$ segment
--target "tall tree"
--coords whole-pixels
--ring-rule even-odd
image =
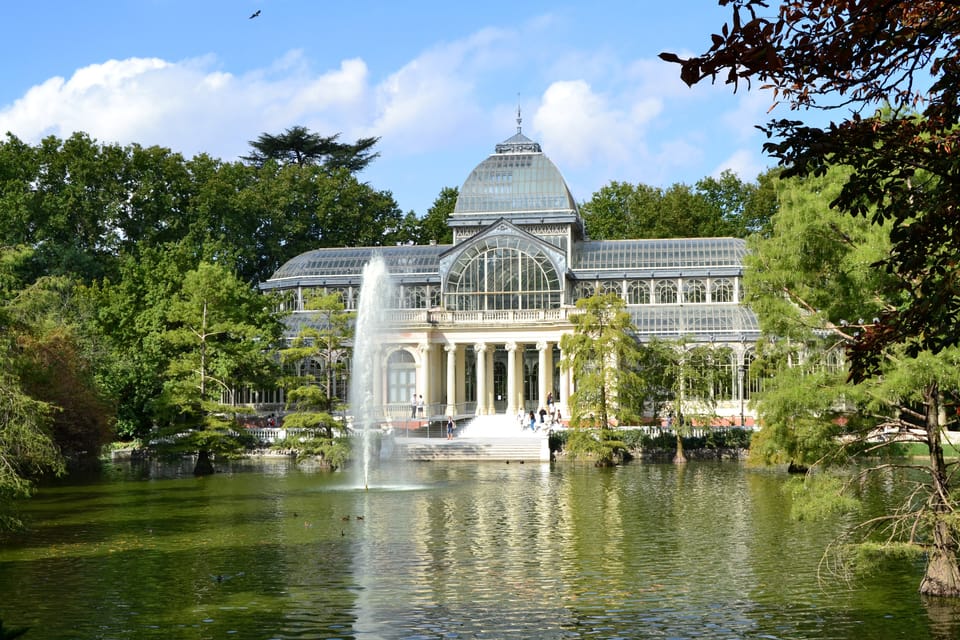
[[[673,341],[654,339],[640,346],[640,375],[644,397],[657,415],[665,409],[668,413],[668,421],[676,437],[676,448],[674,462],[680,464],[687,462],[682,440],[695,424],[710,425],[716,416],[716,398],[713,391],[721,371],[718,365],[721,359],[728,360],[727,353],[711,345],[693,344],[684,339]]]
[[[305,127],[298,125],[289,128],[279,135],[263,133],[255,140],[249,142],[254,151],[243,159],[255,165],[261,166],[271,159],[282,164],[295,164],[299,166],[318,165],[331,169],[343,168],[352,173],[361,171],[380,154],[370,150],[379,141],[378,137],[361,138],[352,144],[337,142],[340,133],[325,137],[311,132]]]
[[[30,496],[37,478],[45,474],[62,474],[65,469],[63,456],[50,434],[54,406],[32,397],[23,389],[15,372],[20,351],[16,338],[24,328],[9,308],[9,302],[15,295],[21,283],[17,275],[19,265],[29,259],[29,249],[0,249],[0,530],[19,528],[22,524],[14,510],[15,501]]]
[[[7,308],[14,325],[11,329],[17,343],[16,355],[10,368],[19,377],[21,388],[33,398],[48,403],[54,410],[51,417],[50,434],[62,454],[72,459],[98,457],[101,449],[113,436],[114,405],[99,378],[107,363],[106,343],[96,328],[90,303],[81,286],[64,276],[49,276],[27,286],[9,301]]]
[[[611,465],[623,444],[614,438],[611,428],[613,418],[630,419],[635,401],[631,396],[639,387],[636,370],[639,355],[632,322],[622,299],[615,294],[600,294],[576,301],[577,313],[570,317],[575,330],[561,338],[561,349],[564,355],[560,365],[563,370],[572,370],[577,381],[576,389],[571,396],[571,425],[576,429],[567,444],[571,453],[588,452],[595,455],[599,465]],[[595,427],[600,429],[596,436],[592,431]]]
[[[764,127],[771,140],[763,148],[782,163],[785,176],[822,175],[830,166],[845,165],[853,168],[832,204],[841,212],[890,224],[891,253],[880,264],[902,275],[905,287],[893,307],[856,335],[849,348],[854,378],[861,379],[880,370],[885,349],[901,342],[910,353],[941,349],[960,343],[960,293],[956,257],[960,249],[960,184],[955,178],[960,171],[960,103],[956,89],[960,82],[960,5],[950,1],[876,0],[784,0],[771,12],[769,0],[720,0],[721,5],[732,7],[732,20],[712,36],[712,46],[702,55],[686,58],[663,52],[662,59],[681,64],[681,77],[689,84],[718,79],[735,88],[755,82],[772,91],[772,101],[786,103],[794,110],[820,110],[847,116],[822,127],[796,119],[773,120]]]
[[[908,499],[856,530],[864,535],[858,548],[897,554],[910,553],[928,560],[920,591],[929,595],[960,596],[960,571],[957,558],[959,530],[955,521],[956,498],[952,491],[952,472],[944,457],[944,433],[950,419],[945,406],[957,403],[960,386],[960,348],[912,353],[902,344],[888,344],[881,355],[880,375],[849,385],[843,349],[877,322],[872,318],[897,304],[904,286],[898,275],[871,268],[874,263],[890,253],[890,225],[872,225],[868,220],[845,216],[828,208],[828,203],[842,189],[850,169],[833,168],[820,178],[794,179],[782,182],[780,212],[774,217],[774,233],[767,239],[752,239],[745,277],[748,304],[757,310],[763,332],[755,364],[771,376],[763,391],[754,397],[764,427],[751,444],[751,457],[766,462],[788,462],[800,467],[825,467],[857,461],[861,464],[852,480],[839,486],[842,498],[854,496],[866,476],[880,473],[886,480],[893,465],[878,457],[903,441],[925,445],[929,454],[924,462],[900,461],[894,467],[914,469],[926,479],[920,483],[904,480],[910,487]],[[804,496],[832,497],[814,490],[823,474],[806,476]]]
[[[344,345],[352,339],[354,313],[346,311],[340,295],[335,293],[316,297],[306,303],[309,313],[309,322],[303,325],[289,347],[280,350],[280,359],[285,369],[294,373],[284,377],[288,412],[283,422],[288,429],[303,430],[305,439],[296,445],[299,452],[318,456],[335,468],[343,465],[349,453],[349,443],[345,440],[347,423],[334,419],[333,412],[346,403],[348,353]]]
[[[221,401],[242,385],[264,385],[273,380],[272,351],[280,335],[279,322],[268,307],[271,301],[240,281],[225,267],[202,262],[197,269],[185,274],[181,288],[167,310],[166,329],[160,337],[173,352],[164,377],[164,405],[167,409],[167,421],[159,434],[162,448],[177,451],[195,451],[198,455],[195,473],[200,475],[213,473],[212,457],[229,456],[241,449],[245,443],[239,438],[231,402]]]

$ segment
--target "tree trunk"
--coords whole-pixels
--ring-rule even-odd
[[[951,511],[949,500],[950,489],[948,472],[944,460],[939,419],[939,392],[937,384],[932,384],[925,391],[926,430],[930,455],[932,495],[929,502],[933,517],[932,534],[932,545],[930,549],[925,574],[920,585],[920,592],[926,595],[937,596],[960,597],[960,570],[957,559],[958,544],[951,527],[947,520]]]
[[[676,431],[676,444],[677,446],[675,455],[673,459],[673,464],[685,464],[687,461],[683,448],[682,437],[680,430]]]
[[[207,450],[199,450],[198,456],[193,473],[196,476],[213,475],[215,472],[210,456],[210,452]]]
[[[960,597],[960,573],[957,562],[957,544],[947,522],[938,516],[934,524],[933,533],[933,545],[930,551],[924,576],[919,589],[922,594],[934,596]]]

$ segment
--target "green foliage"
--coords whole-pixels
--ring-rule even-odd
[[[566,440],[565,449],[571,460],[584,459],[592,460],[596,466],[610,466],[623,459],[627,452],[626,444],[618,439],[618,432],[612,429],[579,427],[572,430]]]
[[[571,426],[601,426],[605,428],[611,424],[611,418],[622,411],[621,417],[630,416],[630,407],[636,406],[634,394],[640,386],[636,372],[639,353],[633,334],[633,326],[622,299],[613,293],[577,300],[577,313],[571,317],[575,332],[562,336],[561,349],[564,355],[560,365],[564,370],[573,370],[578,387],[571,398]]]
[[[771,198],[766,178],[762,175],[760,185],[742,182],[733,172],[726,171],[718,178],[703,178],[693,187],[682,184],[675,184],[665,190],[641,184],[633,185],[627,183],[613,182],[603,187],[581,206],[581,214],[593,238],[598,239],[746,236],[752,233],[765,233],[776,201]]]
[[[33,397],[23,387],[18,373],[22,368],[24,350],[20,347],[20,337],[29,336],[30,327],[12,303],[17,299],[19,283],[18,268],[32,255],[28,249],[0,249],[0,329],[0,394],[0,530],[15,529],[22,525],[14,510],[15,501],[30,496],[35,479],[46,473],[61,474],[65,469],[64,459],[50,432],[56,407]]]
[[[418,244],[428,244],[431,240],[437,244],[453,244],[453,231],[448,225],[449,216],[453,213],[459,193],[458,187],[444,187],[424,216],[420,223],[421,234],[418,240]]]
[[[202,154],[188,160],[162,147],[103,145],[78,132],[63,142],[51,135],[35,148],[10,135],[0,145],[0,246],[28,245],[35,248],[28,262],[20,267],[27,284],[43,275],[66,275],[86,283],[117,279],[124,254],[139,257],[145,250],[182,245],[193,258],[192,268],[201,260],[232,264],[239,278],[250,283],[264,281],[287,260],[319,246],[383,245],[409,239],[393,196],[359,181],[353,173],[376,155],[368,152],[377,139],[364,139],[351,146],[329,140],[330,151],[322,165],[310,162],[284,164],[270,160],[255,166],[224,162]]]
[[[719,362],[730,362],[730,354],[724,349],[710,345],[690,344],[686,340],[672,341],[653,339],[640,347],[641,363],[639,371],[642,397],[654,408],[655,418],[665,411],[669,414],[675,433],[676,459],[683,462],[684,439],[694,424],[710,424],[715,414],[714,386],[721,371],[717,366]]]
[[[341,389],[346,389],[346,366],[348,351],[345,345],[352,337],[354,313],[346,311],[339,293],[313,297],[306,304],[311,320],[303,325],[300,332],[287,348],[280,350],[280,359],[289,374],[284,377],[288,413],[285,418],[285,427],[298,431],[298,439],[281,444],[297,450],[299,458],[318,456],[335,468],[341,467],[349,456],[350,444],[344,423],[335,419],[331,413],[345,404],[346,397],[337,397],[334,392],[337,380]]]
[[[310,322],[303,325],[299,333],[287,348],[280,350],[280,359],[287,370],[293,374],[284,377],[283,384],[287,391],[287,408],[292,411],[287,418],[287,423],[298,427],[322,430],[328,440],[334,439],[334,430],[343,430],[342,424],[333,419],[331,413],[346,403],[346,398],[335,396],[335,388],[346,389],[348,351],[345,345],[353,336],[353,321],[355,313],[347,312],[339,293],[316,296],[305,304],[310,314]]]
[[[198,268],[185,274],[181,287],[169,305],[159,340],[169,351],[170,355],[163,380],[162,413],[159,447],[178,451],[193,450],[206,454],[229,455],[247,444],[237,435],[241,431],[229,403],[221,404],[220,399],[242,385],[262,385],[273,379],[272,350],[280,336],[280,324],[267,307],[267,299],[235,278],[230,271],[217,265],[202,263]]]
[[[22,524],[15,514],[13,507],[15,501],[29,496],[32,492],[34,481],[43,474],[50,473],[59,475],[65,472],[65,465],[61,453],[48,433],[54,409],[48,404],[32,399],[22,391],[17,380],[4,371],[5,354],[0,350],[0,530],[18,529]]]
[[[351,438],[347,436],[340,436],[332,438],[308,430],[298,431],[284,439],[273,444],[271,448],[283,451],[295,451],[299,462],[308,459],[318,459],[335,470],[343,467],[350,459],[353,449]]]
[[[91,331],[91,321],[84,315],[88,310],[74,282],[64,277],[46,277],[28,286],[23,283],[21,267],[32,259],[33,252],[25,249],[0,249],[0,406],[0,529],[17,528],[20,523],[13,510],[14,501],[30,495],[35,481],[42,475],[64,473],[65,455],[76,456],[82,453],[99,454],[100,445],[108,440],[111,412],[96,383],[97,342]]]
[[[653,452],[672,453],[676,449],[676,435],[665,432],[652,433],[638,429],[616,429],[613,436],[607,439],[617,442],[619,448],[612,452],[611,458],[627,459],[634,452]],[[724,449],[749,449],[753,432],[745,429],[713,429],[705,435],[683,437],[683,450]],[[566,430],[551,431],[549,438],[549,445],[552,452],[562,451],[569,452],[569,441],[584,436],[577,436],[582,430],[570,429]],[[599,449],[595,443],[585,442],[584,453],[588,456],[597,455],[591,449]]]
[[[956,98],[957,68],[960,57],[960,8],[954,2],[906,2],[826,0],[818,2],[782,2],[773,10],[765,0],[729,2],[733,20],[717,30],[705,54],[684,59],[673,53],[660,54],[663,59],[681,65],[681,77],[689,84],[720,78],[734,87],[756,80],[770,90],[774,100],[785,102],[798,114],[819,110],[847,114],[823,127],[797,118],[773,120],[764,127],[770,140],[764,149],[785,167],[784,175],[820,176],[836,165],[853,168],[831,206],[846,214],[889,224],[892,251],[882,259],[883,271],[899,275],[901,296],[888,298],[891,308],[854,337],[850,352],[852,377],[856,380],[880,374],[889,348],[901,343],[911,355],[927,350],[935,353],[960,342],[960,291],[957,287],[958,223],[960,192],[957,188],[960,104]]]
[[[704,435],[688,435],[682,437],[683,450],[720,449],[750,449],[753,431],[737,428],[729,429],[711,429]],[[623,429],[618,431],[618,439],[623,442],[627,449],[633,451],[641,450],[654,451],[674,451],[676,447],[676,440],[675,435],[665,432],[659,432],[652,434],[646,431],[637,429]]]
[[[71,457],[83,455],[96,456],[102,446],[111,439],[115,406],[99,381],[108,363],[105,343],[95,327],[95,312],[84,287],[64,276],[47,276],[26,287],[10,300],[7,309],[17,346],[11,369],[19,379],[25,393],[56,408],[51,426],[51,434],[62,453]]]
[[[361,171],[380,154],[369,151],[380,139],[376,137],[361,138],[352,144],[336,142],[340,134],[325,136],[310,132],[307,128],[299,125],[286,129],[283,133],[275,135],[264,133],[249,144],[255,150],[243,159],[260,167],[270,159],[284,164],[307,165],[320,165],[330,169],[345,169],[353,173]]]
[[[845,493],[846,483],[843,478],[829,473],[814,473],[792,478],[783,486],[783,491],[791,497],[791,517],[798,520],[822,520],[834,514],[850,512],[859,509],[860,501]]]

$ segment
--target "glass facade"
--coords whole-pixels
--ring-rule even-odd
[[[560,306],[562,289],[559,275],[546,254],[532,242],[513,236],[499,236],[485,239],[476,243],[463,253],[453,265],[446,278],[446,306],[448,310],[461,311],[520,309],[554,309]]]

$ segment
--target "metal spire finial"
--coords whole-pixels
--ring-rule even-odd
[[[521,128],[522,130],[521,123],[522,125],[521,108],[519,102],[519,93],[518,96],[517,119],[516,118],[517,125],[517,133],[520,134],[522,133]]]

